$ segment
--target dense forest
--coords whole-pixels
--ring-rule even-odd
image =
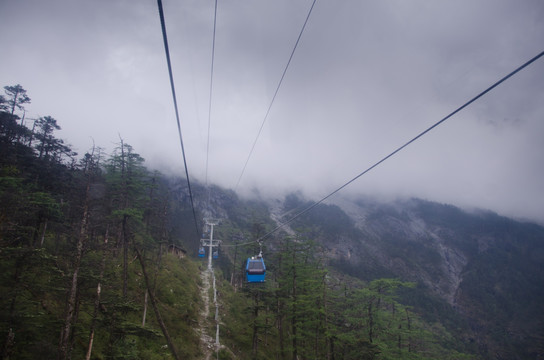
[[[5,86],[5,94],[0,99],[0,292],[0,331],[2,359],[56,358],[61,359],[203,359],[201,338],[203,325],[209,330],[215,325],[212,316],[202,320],[201,273],[206,267],[197,256],[205,193],[210,190],[194,182],[197,219],[194,219],[185,179],[172,178],[146,168],[143,158],[121,138],[111,154],[94,145],[81,156],[54,133],[61,128],[56,119],[46,116],[33,120],[31,128],[25,125],[24,106],[31,100],[22,86]],[[221,345],[216,354],[221,359],[465,359],[489,357],[457,336],[465,326],[456,322],[456,333],[435,318],[428,318],[403,295],[419,285],[393,276],[365,278],[350,273],[339,264],[331,266],[324,245],[317,240],[323,234],[311,226],[312,219],[299,223],[295,235],[279,232],[264,247],[267,266],[267,282],[254,286],[244,282],[244,260],[258,252],[258,245],[251,242],[274,227],[268,208],[256,201],[239,199],[233,192],[216,189],[218,194],[211,200],[222,204],[221,224],[216,233],[224,242],[217,266],[221,319]],[[348,227],[349,220],[324,208],[314,215],[337,219],[335,233]],[[298,206],[293,198],[286,198],[286,208]]]

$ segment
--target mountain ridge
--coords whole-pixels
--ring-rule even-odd
[[[277,225],[290,221],[284,232],[285,237],[301,235],[316,240],[323,248],[330,265],[340,271],[367,281],[385,277],[418,283],[417,289],[404,298],[430,321],[443,321],[448,317],[451,326],[456,327],[457,336],[469,346],[476,347],[483,358],[507,358],[518,359],[533,358],[544,353],[540,340],[543,336],[544,292],[542,288],[544,281],[544,228],[539,224],[514,220],[489,211],[479,210],[467,211],[454,206],[415,198],[398,200],[386,203],[362,197],[347,198],[338,196],[316,206],[309,212],[291,221],[293,215],[314,204],[299,193],[287,194],[284,199],[259,200],[267,204],[270,221]],[[274,237],[281,237],[278,230]]]

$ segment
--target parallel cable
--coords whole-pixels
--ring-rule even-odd
[[[285,67],[274,94],[266,112],[265,116],[261,124],[260,128],[254,141],[250,151],[234,189],[235,192],[244,174],[249,161],[253,153],[258,140],[262,132],[265,122],[266,122],[270,112],[283,81],[292,59],[297,48],[305,28],[307,24],[315,4],[317,0],[314,0],[309,10],[304,23],[301,29],[288,61]]]
[[[540,58],[544,55],[544,51],[543,51],[505,76],[461,106],[410,140],[403,145],[399,147],[388,155],[384,157],[362,172],[318,201],[299,212],[288,220],[282,223],[266,234],[254,241],[255,242],[261,241],[269,236],[281,228],[289,224],[301,216],[305,214],[353,182],[393,156],[447,120],[480,98],[505,81]]]
[[[205,181],[205,185],[208,192],[207,197],[207,208],[209,211],[210,197],[210,190],[208,186],[208,180],[209,158],[210,135],[211,123],[212,97],[213,90],[214,64],[215,52],[216,30],[217,8],[217,2],[219,1],[215,0],[214,20],[213,33],[212,48],[211,61],[210,80],[209,95],[208,118],[207,144],[206,153],[206,158]]]
[[[188,169],[185,152],[182,135],[179,114],[176,94],[175,89],[172,69],[168,44],[166,28],[162,4],[162,0],[157,0],[158,7],[161,24],[162,33],[164,44],[167,63],[172,94],[175,111],[176,118],[179,137],[187,182],[190,199],[195,227],[196,233],[198,234],[200,233],[198,225],[192,191],[190,182]]]

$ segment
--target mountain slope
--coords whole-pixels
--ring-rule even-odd
[[[403,280],[418,282],[420,294],[407,294],[406,299],[431,321],[442,321],[446,318],[453,319],[452,326],[460,326],[459,336],[482,356],[492,358],[536,358],[542,351],[544,300],[544,228],[538,225],[518,222],[486,211],[469,213],[455,207],[416,199],[385,204],[363,199],[354,200],[336,199],[333,204],[320,204],[309,213],[294,221],[291,225],[318,237],[335,267],[361,279],[370,280],[380,277],[397,277]],[[285,201],[284,212],[302,208],[310,203],[290,196]]]

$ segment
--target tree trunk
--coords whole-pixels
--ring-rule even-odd
[[[126,300],[128,292],[128,247],[127,224],[127,220],[128,216],[124,214],[122,224],[122,235],[123,257],[123,278],[122,297]]]
[[[278,320],[278,330],[279,334],[280,350],[280,355],[281,359],[283,359],[285,354],[284,340],[283,329],[283,315],[280,313]]]
[[[292,352],[293,356],[293,360],[298,360],[297,337],[297,325],[298,327],[297,320],[297,286],[296,279],[297,281],[296,266],[296,252],[294,249],[293,254],[293,265],[292,263],[293,271],[292,294],[292,299],[293,303],[292,306],[292,319],[291,323],[292,331],[292,344],[293,348]]]
[[[258,314],[259,298],[258,300],[259,293],[255,291],[254,298],[254,310],[253,325],[252,344],[253,356],[256,357],[258,345],[258,335],[257,320]]]
[[[128,215],[124,214],[123,217],[121,229],[121,237],[123,252],[123,282],[122,293],[123,299],[127,299],[128,285],[128,246],[127,225]],[[125,210],[128,208],[128,197],[127,174],[127,166],[125,156],[124,140],[121,138],[121,172],[122,190],[121,188],[122,196],[122,209]]]
[[[277,325],[279,337],[280,353],[280,358],[283,359],[285,358],[284,329],[283,325],[284,311],[284,303],[281,297],[282,295],[279,283],[279,279],[283,278],[282,263],[282,253],[280,252],[278,256],[278,260],[277,267],[278,271],[274,273],[276,283],[278,283],[278,289],[276,289],[276,301]]]
[[[44,242],[45,238],[45,236],[47,228],[48,222],[47,218],[46,218],[44,223],[41,237],[40,242],[40,248],[43,247]]]
[[[89,198],[90,180],[87,184],[84,208],[76,249],[76,254],[74,264],[74,271],[72,277],[71,285],[67,301],[64,323],[61,333],[59,344],[59,348],[58,359],[62,360],[69,359],[71,350],[70,341],[72,333],[72,329],[76,308],[76,298],[78,290],[78,277],[80,269],[82,256],[87,233],[88,208]]]
[[[334,352],[333,354],[334,348],[333,337],[330,330],[329,325],[327,299],[327,291],[326,276],[324,276],[323,299],[324,316],[324,320],[326,339],[325,345],[327,354],[326,357],[329,360],[334,359]]]
[[[11,110],[11,115],[14,115],[15,108],[17,104],[17,100],[19,93],[19,91],[17,91],[14,96]]]
[[[238,241],[236,241],[235,246],[235,251],[233,265],[233,271],[231,275],[231,278],[230,283],[232,287],[234,284],[234,280],[236,271],[237,257],[237,253]],[[236,293],[236,286],[234,289]]]
[[[9,329],[2,350],[2,359],[8,359],[11,353],[14,344],[15,338],[15,334],[12,328],[14,323],[16,319],[16,314],[15,309],[20,287],[19,284],[23,273],[23,269],[26,258],[29,253],[30,252],[26,252],[15,261],[14,287],[14,292],[13,297],[10,303],[9,316],[9,322],[7,328]]]
[[[149,279],[146,270],[144,260],[141,255],[138,249],[135,248],[136,253],[142,269],[142,271],[153,309],[162,332],[167,342],[167,344],[172,354],[176,360],[180,360],[173,342],[168,332],[165,324],[160,314],[156,300],[153,293],[150,289]]]
[[[373,328],[374,324],[373,322],[372,305],[372,301],[371,299],[368,305],[368,323],[369,325],[368,330],[368,334],[369,342],[372,343],[373,343]]]
[[[411,352],[412,350],[412,344],[411,339],[412,341],[411,334],[411,319],[407,308],[406,311],[407,324],[408,336],[408,352]]]
[[[90,360],[94,339],[95,329],[100,305],[101,293],[101,284],[103,277],[105,269],[106,261],[105,247],[108,242],[108,231],[107,229],[104,241],[104,253],[102,258],[99,279],[99,281],[97,285],[97,289],[95,301],[94,305],[93,316],[91,324],[88,349],[86,355],[86,360]]]
[[[142,327],[145,327],[146,319],[147,310],[148,302],[148,290],[145,291],[144,300],[144,306],[142,320]]]

